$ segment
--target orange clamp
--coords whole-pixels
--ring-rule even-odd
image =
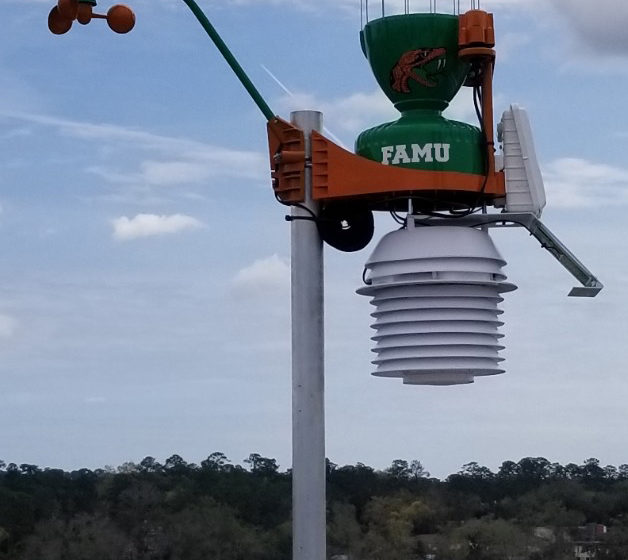
[[[268,122],[267,126],[272,183],[275,194],[279,200],[285,203],[303,202],[305,198],[305,140],[303,131],[285,120],[276,117]]]
[[[493,14],[480,10],[472,10],[459,15],[459,44],[460,48],[464,48],[474,46],[481,46],[490,48],[495,45],[495,35],[493,19]]]

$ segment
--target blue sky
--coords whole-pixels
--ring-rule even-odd
[[[271,191],[267,172],[265,122],[184,4],[176,0],[136,0],[137,26],[130,34],[119,37],[98,20],[58,38],[46,30],[49,0],[0,0],[7,19],[0,48],[0,459],[67,468],[114,466],[150,455],[162,460],[176,452],[194,463],[219,450],[238,463],[252,452],[277,458],[283,469],[290,466],[289,226]],[[508,262],[508,278],[520,287],[504,301],[506,374],[454,388],[406,387],[397,380],[372,378],[368,299],[356,295],[364,263],[375,243],[351,256],[326,249],[327,455],[338,464],[362,462],[384,469],[395,458],[418,459],[436,476],[445,476],[471,460],[496,468],[504,460],[536,455],[565,463],[597,456],[604,464],[628,463],[627,383],[628,269],[624,240],[628,237],[628,116],[624,105],[628,81],[628,6],[619,0],[484,1],[481,6],[494,12],[497,31],[496,116],[513,102],[528,108],[548,193],[544,221],[604,282],[607,288],[593,301],[566,298],[573,279],[522,230],[497,231],[492,237]],[[359,48],[359,2],[355,0],[202,0],[201,5],[275,111],[287,119],[292,109],[323,110],[327,127],[349,147],[361,129],[396,118],[394,110],[378,89]],[[462,94],[449,109],[450,118],[473,119],[469,94]],[[396,226],[387,216],[378,218],[376,240]],[[294,94],[288,97],[261,67],[266,65]],[[429,2],[412,1],[413,9],[428,8]]]

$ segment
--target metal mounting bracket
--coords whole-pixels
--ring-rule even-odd
[[[458,217],[437,218],[418,215],[412,216],[416,225],[453,225],[469,227],[506,227],[521,226],[526,228],[540,243],[542,247],[555,257],[561,265],[573,275],[583,286],[573,287],[568,295],[574,297],[594,297],[602,290],[603,285],[571,251],[532,213],[509,213],[505,212],[498,214],[481,214]]]

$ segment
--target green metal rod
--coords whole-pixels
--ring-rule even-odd
[[[183,0],[193,13],[206,32],[212,40],[253,100],[268,121],[273,120],[276,115],[270,108],[222,39],[199,6],[194,0]]]

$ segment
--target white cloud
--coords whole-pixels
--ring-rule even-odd
[[[89,397],[85,397],[83,401],[86,404],[103,404],[107,402],[107,398],[103,396],[93,396]]]
[[[478,121],[473,100],[473,89],[469,87],[463,87],[453,100],[445,111],[444,116],[449,119],[454,120],[468,122],[478,126]],[[493,100],[496,102],[498,101],[497,97]]]
[[[499,35],[497,60],[498,64],[506,61],[510,58],[511,54],[515,52],[522,47],[531,43],[533,39],[532,40],[532,35],[517,31],[519,32],[509,32]]]
[[[176,233],[181,231],[200,228],[203,224],[198,220],[190,216],[179,214],[169,215],[139,214],[132,218],[124,216],[112,220],[113,232],[114,239],[123,240],[128,240],[159,235]]]
[[[85,138],[99,140],[108,140],[125,141],[156,148],[168,149],[179,146],[198,146],[203,144],[189,140],[169,137],[153,134],[145,131],[104,123],[91,123],[83,121],[77,121],[44,115],[12,111],[1,112],[3,116],[36,124],[56,128],[66,135],[77,138]]]
[[[313,94],[294,91],[292,95],[284,95],[279,100],[278,106],[280,114],[287,113],[291,111],[307,109],[317,110],[323,113],[324,123],[334,134],[349,133],[354,134],[370,126],[399,118],[399,114],[380,89],[369,92],[357,92],[344,97],[328,100],[322,99]]]
[[[234,6],[261,5],[280,6],[312,12],[328,13],[332,9],[339,9],[351,15],[359,14],[359,2],[353,0],[222,0],[221,4],[227,3]],[[474,0],[475,5],[486,10],[491,10],[497,8],[510,9],[522,6],[529,6],[538,2],[540,0]],[[385,0],[385,13],[389,15],[403,12],[405,4],[402,0]],[[411,11],[429,11],[431,3],[427,0],[412,0]],[[381,0],[369,0],[371,17],[381,17]],[[436,3],[439,12],[452,13],[453,0],[442,0]],[[471,0],[461,0],[460,5],[461,11],[465,11],[472,6]]]
[[[0,339],[5,338],[9,338],[14,335],[17,324],[15,320],[11,317],[7,315],[0,314]]]
[[[141,177],[144,183],[157,186],[164,186],[191,183],[200,183],[215,175],[215,170],[214,166],[206,162],[192,161],[160,161],[146,160],[141,165]]]
[[[292,95],[286,95],[280,98],[279,103],[280,112],[285,113],[306,108],[322,111],[324,123],[331,133],[353,138],[359,133],[373,126],[396,120],[400,115],[391,102],[380,89],[370,92],[356,92],[344,97],[328,100],[318,98],[316,95],[297,92]],[[477,119],[475,115],[472,96],[472,90],[468,88],[462,88],[445,112],[445,118],[476,123]]]
[[[345,97],[328,102],[322,101],[320,105],[322,111],[329,121],[347,131],[356,132],[369,125],[384,122],[398,118],[399,114],[380,89],[372,92],[357,92]]]
[[[596,0],[595,4],[589,0],[550,0],[558,12],[570,26],[580,40],[594,49],[614,54],[628,54],[628,35],[625,31],[628,27],[628,4],[623,0]]]
[[[211,177],[232,177],[244,179],[258,179],[267,175],[269,166],[266,154],[259,152],[231,149],[184,138],[170,137],[132,128],[115,125],[84,122],[36,114],[0,111],[0,115],[11,118],[57,129],[59,133],[71,137],[109,143],[111,152],[131,149],[149,153],[148,157],[138,155],[139,169],[134,171],[114,169],[110,166],[92,165],[86,169],[113,183],[138,184],[152,186],[179,185],[204,181]],[[101,143],[100,149],[105,149]]]
[[[4,108],[9,108],[18,109],[23,111],[32,110],[40,110],[46,104],[45,100],[40,92],[26,81],[21,73],[17,72],[7,64],[0,63],[0,87],[3,92],[0,102],[0,110]]]
[[[522,7],[527,10],[532,6],[543,4],[544,0],[479,0],[480,7],[482,10],[490,11],[498,8],[503,9],[518,9]],[[469,0],[465,1],[461,2],[461,8],[466,4],[466,7],[469,8],[471,4]]]
[[[628,204],[628,169],[621,168],[577,158],[561,158],[554,161],[545,167],[543,174],[547,192],[548,204],[555,207],[580,207],[622,205]]]
[[[6,131],[0,135],[0,139],[5,140],[9,140],[15,138],[25,137],[32,136],[33,133],[31,129],[26,127],[18,127],[11,130]]]
[[[285,290],[289,290],[290,280],[290,265],[287,260],[275,254],[271,256],[263,259],[257,260],[250,265],[240,270],[234,278],[233,284],[239,294],[245,293],[258,292],[262,291],[266,293],[270,290],[274,291]]]

